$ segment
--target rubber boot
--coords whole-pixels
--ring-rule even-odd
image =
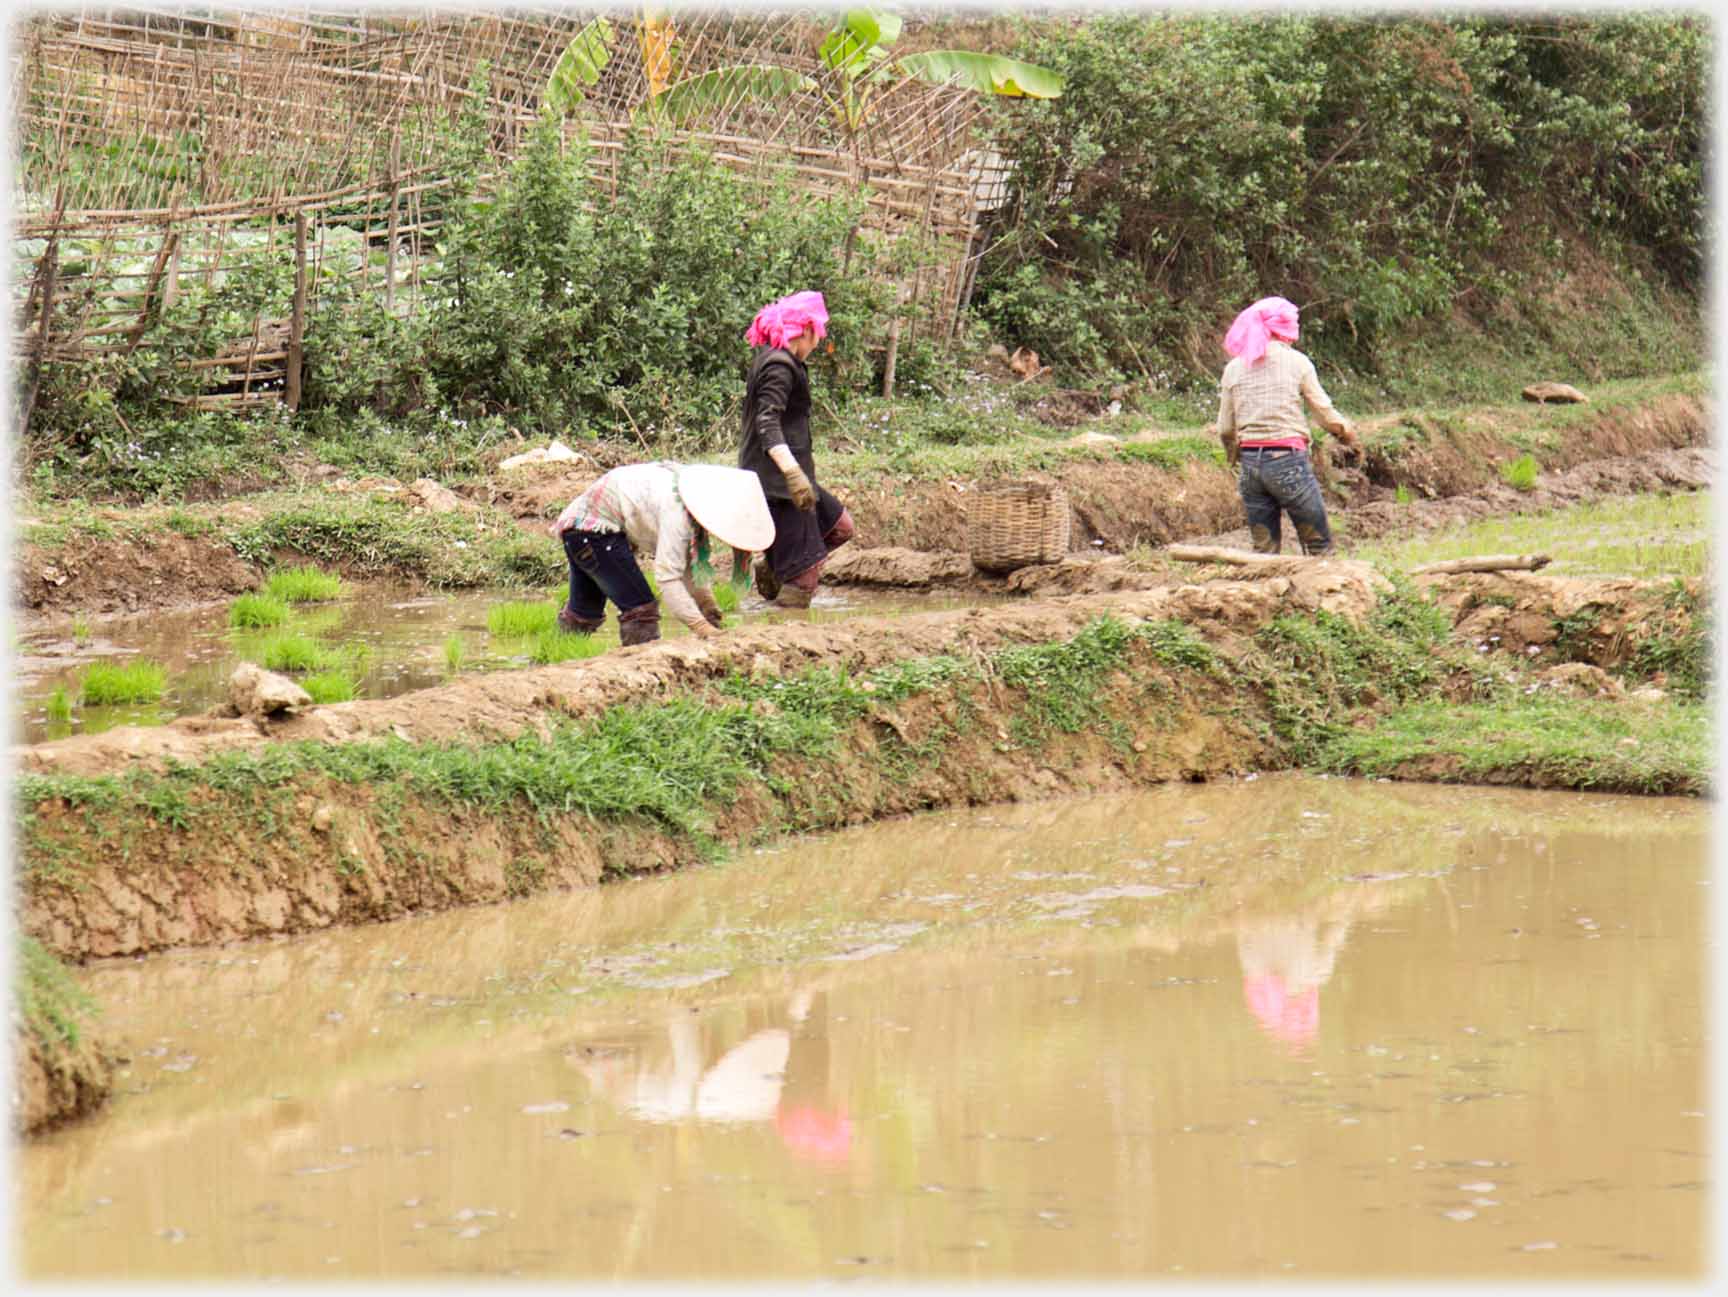
[[[621,647],[654,642],[660,638],[660,611],[657,603],[647,603],[632,609],[621,612],[619,618]]]
[[[557,624],[559,629],[567,633],[592,634],[602,626],[602,619],[588,620],[577,617],[567,603],[560,610],[557,616]]]
[[[762,555],[756,561],[754,567],[754,579],[757,592],[765,601],[774,602],[781,590],[781,585],[773,573],[766,555]]]

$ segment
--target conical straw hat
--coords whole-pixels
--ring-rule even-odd
[[[692,516],[714,537],[735,549],[758,553],[766,551],[775,538],[775,529],[760,482],[755,473],[735,468],[712,465],[686,465],[679,468],[677,479],[680,496]]]

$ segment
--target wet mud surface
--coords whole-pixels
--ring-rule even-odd
[[[227,603],[87,620],[83,638],[61,623],[23,631],[13,663],[15,740],[31,743],[97,733],[124,725],[152,725],[208,712],[229,700],[229,679],[240,661],[256,661],[271,630],[241,631],[229,626]],[[285,628],[304,633],[337,652],[364,651],[364,668],[355,676],[359,696],[377,701],[448,683],[455,676],[532,667],[532,641],[490,634],[487,614],[496,604],[540,601],[536,591],[427,592],[372,583],[357,588],[338,601],[297,606]],[[791,615],[816,626],[862,615],[888,615],[975,606],[981,599],[922,589],[895,592],[858,588],[821,590],[808,613],[788,614],[747,593],[728,623],[732,627],[783,622]],[[162,699],[151,704],[80,706],[71,717],[56,719],[46,705],[57,688],[76,698],[83,673],[94,662],[124,663],[136,658],[164,666],[170,684]],[[613,614],[594,637],[605,650],[618,648],[617,620]],[[446,661],[446,642],[454,635],[464,647],[460,668],[453,672]],[[667,642],[688,638],[687,628],[669,618],[661,623]]]
[[[1423,787],[1281,776],[899,820],[738,856],[728,865],[474,911],[90,967],[87,978],[127,1056],[108,1112],[23,1148],[16,1161],[21,1272],[30,1279],[490,1279],[1341,1279],[1672,1280],[1703,1272],[1707,1186],[1703,925],[1709,810],[1694,801]]]

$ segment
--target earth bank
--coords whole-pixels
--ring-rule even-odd
[[[1369,665],[1469,657],[1521,663],[1533,648],[1547,666],[1531,686],[1640,706],[1603,667],[1625,670],[1652,644],[1675,644],[1697,631],[1697,592],[1677,603],[1671,583],[1556,579],[1521,573],[1426,578],[1433,604],[1360,562],[1295,560],[1257,571],[967,611],[739,628],[714,641],[665,641],[570,664],[474,677],[399,698],[321,706],[273,722],[210,716],[81,736],[20,749],[20,931],[70,962],[369,922],[690,864],[729,847],[939,807],[1026,800],[1302,766],[1315,725],[1367,727],[1403,699],[1391,683],[1340,694],[1311,661],[1292,671],[1266,655],[1267,632],[1318,627]],[[99,1104],[109,1068],[100,1049],[57,1051],[25,1033],[20,1046],[18,1124],[39,1129]],[[651,795],[567,794],[574,767],[645,762],[688,729],[692,747],[668,757],[698,789],[690,806],[668,806]],[[1455,659],[1424,678],[1423,694],[1470,698],[1490,668]],[[1682,775],[1652,789],[1597,770],[1582,777],[1588,787],[1702,792],[1701,782]],[[1578,786],[1579,774],[1533,766],[1486,776],[1540,786]],[[1435,608],[1447,646],[1394,628]],[[1423,756],[1392,774],[1420,778],[1466,777]],[[709,775],[696,768],[713,751],[748,751],[741,764]],[[542,761],[551,773],[511,774]]]
[[[563,561],[543,535],[544,522],[607,466],[633,458],[627,448],[595,444],[578,461],[522,467],[461,485],[457,495],[429,483],[335,479],[307,469],[306,496],[285,507],[305,513],[324,501],[373,508],[378,516],[339,515],[269,532],[270,499],[235,499],[211,507],[97,507],[35,539],[27,518],[14,563],[15,605],[33,617],[139,610],[225,598],[258,587],[264,561],[317,561],[356,578],[388,576],[444,585],[555,583]],[[1409,419],[1367,433],[1373,449],[1363,467],[1326,469],[1336,529],[1345,542],[1428,528],[1499,513],[1549,508],[1603,495],[1697,489],[1709,481],[1709,412],[1699,396],[1670,392],[1568,418],[1539,407]],[[1185,458],[1168,465],[1135,456],[1170,439],[1142,433],[1124,440],[1089,431],[1068,444],[981,448],[964,471],[902,471],[840,455],[825,462],[824,479],[845,499],[858,527],[857,540],[836,558],[832,580],[872,580],[867,551],[893,548],[926,554],[932,581],[971,581],[965,560],[967,502],[980,484],[1033,474],[1061,484],[1073,509],[1072,552],[1116,552],[1203,537],[1237,538],[1241,512],[1232,471],[1207,459]],[[1501,485],[1498,467],[1534,446],[1544,471],[1530,492]],[[377,529],[406,532],[431,520],[449,524],[418,548],[387,543]],[[266,529],[243,540],[249,557],[242,557],[229,533],[236,528]],[[889,584],[918,584],[892,575]]]

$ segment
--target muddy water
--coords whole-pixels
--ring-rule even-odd
[[[915,1279],[1285,1275],[1647,1279],[1699,1273],[1703,1263],[1706,1128],[1702,991],[1708,809],[1697,802],[1457,789],[1285,777],[908,820],[737,857],[716,869],[376,927],[93,967],[86,978],[131,1057],[109,1112],[20,1151],[17,1255],[33,1278],[398,1277]]]
[[[75,632],[72,622],[57,623],[20,635],[14,662],[14,734],[20,742],[37,742],[126,725],[156,724],[205,711],[227,698],[228,678],[241,660],[257,660],[265,632],[235,630],[228,625],[228,603],[192,609],[93,619]],[[462,672],[517,668],[530,664],[530,644],[488,634],[487,611],[496,604],[536,598],[520,590],[430,594],[369,586],[339,602],[299,606],[286,629],[300,629],[333,649],[365,647],[365,668],[357,678],[361,698],[386,698],[439,684],[450,678],[444,646],[452,634],[463,641]],[[940,610],[988,601],[918,593],[823,588],[807,614],[784,612],[749,594],[729,621],[740,624],[798,616],[820,621],[858,615]],[[76,707],[68,719],[51,717],[47,703],[58,688],[76,701],[83,675],[92,662],[155,661],[168,671],[167,689],[158,703]],[[618,645],[616,619],[611,615],[596,638],[608,648]],[[689,633],[674,620],[665,619],[661,628],[668,639]]]

